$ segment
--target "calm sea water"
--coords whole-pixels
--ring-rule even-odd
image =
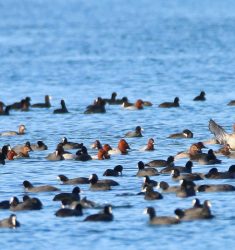
[[[82,195],[101,204],[110,203],[114,206],[114,221],[110,223],[86,223],[81,221],[87,215],[98,211],[85,209],[83,218],[55,218],[54,213],[60,205],[52,200],[54,193],[41,193],[34,195],[42,200],[44,207],[41,211],[17,212],[17,217],[22,226],[16,230],[0,229],[1,235],[0,239],[1,249],[68,249],[123,249],[184,249],[233,248],[235,241],[233,234],[235,222],[234,209],[234,193],[201,193],[197,195],[200,200],[210,199],[212,203],[212,211],[216,218],[210,221],[196,221],[168,227],[148,227],[148,217],[142,213],[146,206],[154,206],[159,215],[172,215],[176,208],[186,208],[191,206],[192,198],[181,199],[167,193],[161,201],[145,201],[142,196],[121,197],[115,195],[126,192],[138,193],[143,179],[135,177],[138,160],[146,162],[154,159],[165,158],[189,147],[192,143],[212,137],[208,129],[208,121],[212,117],[229,132],[234,121],[234,108],[226,105],[230,100],[235,99],[234,57],[235,53],[235,1],[183,1],[178,0],[162,1],[147,0],[79,1],[8,0],[0,2],[0,100],[9,104],[30,95],[32,103],[43,101],[45,93],[51,95],[52,109],[32,109],[28,112],[12,111],[10,117],[0,117],[0,131],[16,130],[19,124],[26,124],[27,131],[26,135],[12,138],[0,137],[0,146],[9,143],[13,146],[28,141],[33,143],[43,139],[50,149],[43,152],[31,152],[30,158],[8,162],[0,168],[0,200],[8,199],[14,195],[20,197],[24,194],[22,183],[26,178],[36,184],[50,184],[59,187],[64,191],[70,191],[73,186],[61,186],[56,179],[57,174],[64,174],[70,177],[87,176],[96,172],[100,178],[105,169],[121,163],[124,167],[123,177],[115,178],[121,185],[108,192],[91,192],[86,185],[81,186]],[[50,152],[54,151],[57,143],[66,135],[70,141],[84,142],[92,155],[96,153],[89,147],[96,138],[115,147],[119,140],[126,132],[134,129],[138,124],[144,128],[143,138],[127,139],[132,149],[128,156],[114,156],[108,161],[91,161],[83,163],[74,161],[48,162],[44,157]],[[153,106],[140,111],[127,111],[118,106],[107,106],[107,114],[83,115],[85,108],[98,96],[109,97],[112,91],[116,91],[119,97],[126,96],[133,102],[139,98],[153,102]],[[172,140],[166,138],[169,134],[182,131],[185,127],[191,129],[195,135],[193,139]],[[173,100],[175,96],[180,97],[180,109],[162,110],[157,107],[160,102]],[[63,97],[71,113],[64,115],[51,114]],[[150,137],[154,137],[156,150],[152,152],[140,152],[139,149],[144,146]],[[207,102],[196,103],[191,100],[202,90],[206,92]],[[221,156],[222,164],[218,166],[219,170],[226,170],[235,161]],[[212,166],[203,166],[195,164],[194,171],[207,172]],[[157,176],[155,180],[165,180],[173,184],[169,176]],[[9,216],[10,212],[3,210],[0,214],[0,219]],[[209,182],[235,184],[233,180]],[[176,161],[177,165],[185,165],[186,159]],[[213,145],[213,149],[219,148]]]

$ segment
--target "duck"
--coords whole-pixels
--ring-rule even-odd
[[[75,187],[74,187],[71,193],[61,193],[57,194],[54,196],[53,201],[60,201],[64,200],[70,203],[74,201],[80,201],[80,193],[81,191],[79,187],[77,186]]]
[[[42,202],[37,198],[30,198],[29,196],[25,195],[22,202],[19,202],[19,199],[17,197],[13,197],[11,198],[9,204],[10,202],[10,208],[8,208],[12,211],[32,210],[38,210],[42,209]]]
[[[194,98],[193,101],[205,101],[206,100],[205,95],[207,94],[203,91],[201,91],[199,95]]]
[[[5,107],[5,108],[4,110],[2,106],[2,109],[0,106],[0,116],[5,116],[6,114],[6,116],[10,115],[10,111],[11,107],[9,105]]]
[[[57,179],[61,181],[63,185],[69,185],[84,184],[89,184],[90,182],[89,183],[89,178],[85,177],[78,177],[69,179],[67,176],[61,174],[57,176]]]
[[[156,191],[154,191],[152,186],[148,185],[147,184],[143,190],[145,191],[144,199],[147,200],[156,200],[163,199],[163,198],[162,194]]]
[[[57,109],[56,109],[52,112],[55,114],[60,114],[69,113],[68,109],[67,108],[64,100],[62,99],[60,103],[61,104],[61,108]]]
[[[159,105],[158,107],[162,108],[166,108],[179,107],[180,106],[179,103],[179,98],[177,97],[176,96],[173,102],[164,102],[160,104]]]
[[[227,144],[225,145],[217,151],[214,152],[216,156],[217,155],[221,155],[225,156],[229,158],[233,158],[234,160],[235,156],[235,151],[231,150],[230,146],[231,145]]]
[[[220,144],[224,145],[229,144],[230,148],[233,150],[235,150],[235,132],[234,132],[230,134],[225,131],[221,126],[217,124],[214,120],[210,119],[209,122],[209,128],[210,132],[214,134],[215,138],[218,140],[219,144]]]
[[[106,107],[105,109],[106,102],[100,97],[98,97],[94,102],[92,105],[87,106],[85,112],[84,110],[84,114],[91,114],[102,113],[106,113]]]
[[[50,96],[49,95],[45,95],[45,99],[44,103],[36,103],[31,106],[31,107],[36,108],[50,108],[51,107],[50,100]]]
[[[65,217],[78,216],[82,216],[83,214],[82,209],[82,205],[78,203],[74,208],[69,208],[63,207],[58,210],[55,212],[55,216],[60,217]]]
[[[6,158],[9,160],[14,160],[15,158],[16,156],[17,158],[17,154],[10,146],[10,144],[8,147],[7,154]]]
[[[24,182],[23,180],[23,185],[26,192],[50,192],[59,191],[61,190],[53,186],[48,185],[38,186],[36,187],[27,180],[25,180]]]
[[[203,184],[205,185],[201,185],[197,187],[197,191],[200,192],[220,192],[235,191],[235,186],[228,184]]]
[[[61,141],[62,145],[65,150],[74,149],[81,149],[83,145],[83,143],[79,143],[68,141],[67,137],[63,137]]]
[[[189,197],[194,196],[196,195],[195,188],[196,186],[194,182],[193,181],[185,180],[187,179],[183,179],[179,182],[181,183],[180,188],[180,189],[176,191],[176,196],[181,198],[185,198]]]
[[[154,208],[152,207],[146,207],[144,211],[144,213],[149,215],[149,224],[152,225],[167,225],[176,224],[180,223],[180,222],[179,218],[171,216],[156,216],[156,213]]]
[[[149,167],[145,167],[145,164],[141,161],[139,161],[138,164],[138,171],[136,175],[136,176],[140,177],[149,176],[154,176],[159,175],[159,173],[157,169]]]
[[[130,149],[130,147],[126,140],[124,139],[120,139],[119,144],[118,142],[118,147],[114,149],[108,151],[108,152],[110,155],[115,154],[120,154],[124,155],[128,154],[128,149]]]
[[[18,132],[14,131],[7,131],[0,133],[0,136],[13,136],[20,135],[24,135],[25,133],[26,128],[25,125],[20,125],[19,128]]]
[[[103,149],[99,149],[97,155],[98,156],[92,157],[92,159],[96,159],[101,160],[110,159],[110,155],[108,153],[108,151],[107,151],[102,148]]]
[[[49,149],[48,148],[46,144],[41,140],[38,140],[35,144],[31,144],[31,149],[34,151],[41,151]]]
[[[226,105],[230,106],[234,106],[235,104],[235,100],[233,100],[229,101],[230,102]]]
[[[18,146],[13,148],[13,151],[17,154],[14,157],[14,159],[19,158],[28,158],[30,157],[29,154],[30,151],[33,151],[31,147],[31,145],[29,141],[28,141],[22,146]]]
[[[122,175],[123,167],[122,165],[117,165],[112,169],[106,169],[104,173],[103,172],[103,176],[112,176],[116,177]]]
[[[149,138],[147,142],[147,145],[141,148],[140,151],[154,151],[155,150],[154,145],[154,139],[153,138]]]
[[[181,133],[177,133],[169,135],[168,138],[172,138],[176,139],[183,138],[193,138],[193,133],[188,129],[184,129]]]
[[[174,171],[173,169],[171,173],[172,179],[172,180],[176,181],[184,179],[190,181],[204,180],[202,179],[203,175],[199,173],[186,173],[182,175],[180,175],[180,171],[178,169],[174,169]]]
[[[56,151],[47,155],[46,158],[47,160],[52,161],[56,161],[65,160],[64,155],[63,157],[64,151],[64,150],[62,146],[63,145],[59,145],[58,147],[57,145]]]
[[[141,126],[136,126],[135,131],[131,131],[127,132],[124,136],[129,138],[136,137],[142,137],[143,136],[141,132],[143,129],[142,130]]]
[[[156,159],[158,160],[153,160],[145,164],[146,166],[153,167],[163,167],[170,166],[174,165],[174,157],[172,156],[170,156],[166,159],[168,160]]]
[[[181,186],[169,186],[169,184],[167,182],[163,181],[162,181],[158,184],[158,188],[161,188],[162,192],[171,193],[175,193],[180,191],[181,190]]]
[[[102,212],[95,214],[90,215],[85,218],[84,221],[112,221],[114,216],[113,217],[112,210],[112,206],[110,205],[105,205]]]
[[[32,152],[31,143],[28,141],[27,141],[22,145],[17,145],[12,148],[17,154],[21,152],[25,146],[26,147],[27,147],[31,149]]]
[[[103,182],[99,181],[98,180],[98,176],[96,174],[92,174],[92,176],[91,174],[89,178],[90,184],[90,190],[95,191],[102,191],[111,190],[111,185],[108,183]]]
[[[92,157],[88,154],[87,149],[85,146],[82,146],[81,149],[76,152],[76,155],[75,160],[80,161],[85,161],[92,160]]]
[[[130,110],[142,110],[144,108],[143,105],[144,103],[142,99],[138,99],[134,104],[128,103],[128,101],[124,101],[122,105],[123,107],[124,108]]]
[[[188,221],[200,219],[210,219],[214,218],[214,214],[213,216],[210,209],[211,205],[211,204],[209,200],[205,200],[203,204],[203,207],[198,207],[186,210],[179,209],[179,208],[175,210],[175,214],[178,216],[181,221]]]
[[[0,220],[0,227],[3,228],[13,228],[20,227],[20,223],[18,222],[15,214],[11,214],[8,218]]]
[[[175,159],[188,158],[190,158],[192,160],[196,160],[200,158],[202,154],[202,149],[205,148],[206,148],[203,142],[196,142],[198,143],[193,143],[190,147],[188,151],[179,152],[175,157]]]

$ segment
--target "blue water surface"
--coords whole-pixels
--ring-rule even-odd
[[[215,216],[214,220],[186,222],[174,226],[152,227],[148,225],[148,217],[142,213],[145,207],[153,206],[159,215],[173,215],[176,208],[187,208],[191,206],[192,198],[179,198],[172,194],[165,194],[162,201],[147,201],[141,196],[120,197],[115,195],[126,192],[135,193],[140,191],[142,179],[135,176],[137,169],[137,162],[141,160],[147,162],[153,159],[165,159],[169,156],[186,149],[194,142],[206,140],[213,137],[208,128],[208,121],[212,117],[230,133],[234,122],[234,107],[226,105],[230,100],[235,99],[235,1],[203,0],[194,1],[166,0],[48,0],[9,0],[0,2],[0,100],[8,105],[27,96],[31,96],[31,103],[42,102],[46,93],[52,97],[50,109],[32,109],[28,112],[12,111],[10,116],[0,117],[0,131],[16,130],[19,124],[25,124],[27,130],[25,136],[11,137],[0,137],[0,147],[9,142],[12,146],[24,143],[28,140],[33,143],[41,139],[49,146],[47,151],[30,153],[30,159],[20,159],[8,162],[0,168],[0,200],[10,199],[13,195],[21,198],[24,194],[22,182],[27,179],[36,185],[48,184],[57,186],[63,191],[71,191],[73,186],[61,186],[55,177],[59,174],[64,174],[70,177],[87,176],[96,172],[101,179],[104,170],[121,163],[124,168],[123,177],[115,178],[121,185],[108,192],[92,192],[87,185],[80,186],[83,191],[82,195],[101,204],[109,203],[113,205],[114,222],[108,223],[89,223],[83,222],[84,217],[99,210],[84,210],[84,216],[75,218],[58,218],[53,214],[61,206],[52,200],[54,193],[41,193],[33,195],[41,199],[44,205],[43,210],[16,212],[22,227],[15,229],[0,229],[0,239],[1,249],[138,249],[216,249],[233,248],[235,243],[234,232],[235,221],[234,212],[235,202],[234,193],[197,193],[199,200],[209,199],[212,203],[212,212]],[[113,155],[110,160],[82,162],[72,161],[49,162],[44,158],[48,153],[53,152],[63,135],[72,141],[84,142],[90,152],[93,156],[97,152],[89,147],[97,139],[114,147],[126,132],[134,129],[138,125],[144,128],[143,137],[127,139],[131,149],[129,155]],[[126,95],[132,103],[139,98],[153,102],[153,106],[139,111],[124,110],[121,106],[106,106],[107,113],[103,114],[85,115],[83,110],[99,96],[109,97],[113,91],[117,92],[119,98]],[[192,129],[195,138],[178,140],[166,138],[171,133],[181,132],[185,128]],[[160,109],[157,105],[164,101],[172,101],[177,95],[180,99],[180,109]],[[53,109],[58,108],[63,97],[70,113],[65,115],[53,115]],[[151,136],[155,139],[155,152],[139,151]],[[222,164],[218,165],[219,170],[224,171],[235,161],[221,156]],[[206,102],[196,103],[191,100],[203,90],[206,92]],[[212,166],[203,166],[195,163],[194,171],[206,173]],[[175,184],[168,175],[151,178],[158,181],[165,180],[171,184]],[[233,180],[215,180],[206,182],[235,184]],[[1,210],[0,219],[8,217],[11,211]],[[176,165],[184,165],[187,159],[176,160]],[[208,145],[214,149],[219,149],[219,145]]]

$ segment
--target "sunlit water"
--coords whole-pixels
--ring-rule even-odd
[[[24,159],[7,162],[0,170],[0,200],[8,199],[14,195],[21,198],[24,194],[22,183],[26,178],[36,185],[49,184],[60,187],[62,191],[71,191],[73,186],[61,186],[56,179],[57,174],[64,174],[70,177],[87,176],[96,172],[101,179],[104,170],[121,163],[124,167],[123,177],[115,178],[121,185],[108,192],[91,192],[87,185],[80,186],[83,191],[82,195],[101,204],[109,203],[113,205],[114,222],[108,223],[84,223],[83,218],[99,210],[84,210],[84,216],[76,218],[57,218],[54,214],[60,205],[52,200],[54,193],[41,193],[33,195],[40,198],[45,206],[42,211],[16,212],[22,227],[15,230],[1,229],[1,249],[92,249],[123,249],[207,249],[211,247],[217,249],[234,248],[234,193],[200,193],[196,196],[202,200],[209,199],[213,203],[212,211],[216,218],[210,221],[194,221],[173,226],[153,227],[148,226],[148,217],[142,213],[146,206],[154,206],[159,215],[173,215],[176,208],[187,208],[191,206],[192,198],[178,198],[173,194],[166,194],[162,201],[145,201],[143,196],[120,197],[115,195],[126,192],[135,193],[140,191],[142,179],[135,176],[139,159],[147,162],[153,159],[166,158],[188,148],[192,143],[213,137],[207,127],[209,119],[213,118],[227,130],[231,131],[234,120],[234,108],[226,105],[230,100],[235,99],[234,57],[235,53],[235,5],[233,1],[165,1],[143,0],[61,1],[22,1],[10,0],[0,2],[0,73],[1,101],[10,104],[27,96],[31,96],[31,103],[42,102],[46,93],[52,96],[52,107],[48,109],[32,109],[28,112],[12,111],[10,117],[0,117],[0,131],[16,130],[19,124],[26,124],[27,132],[24,136],[12,137],[0,137],[0,146],[9,143],[13,146],[28,141],[34,143],[38,140],[43,140],[49,147],[48,151],[30,153],[30,159]],[[134,129],[138,124],[144,128],[143,138],[126,139],[131,147],[130,154],[123,156],[117,155],[106,161],[97,161],[81,162],[73,161],[49,162],[44,157],[53,150],[64,135],[71,141],[83,142],[88,148],[90,154],[94,155],[96,151],[89,148],[96,138],[115,147],[119,140],[126,132]],[[84,115],[84,109],[98,96],[109,97],[112,91],[116,91],[119,97],[126,96],[133,102],[139,98],[151,101],[153,106],[140,111],[128,111],[119,106],[106,106],[107,114]],[[192,129],[195,138],[178,140],[166,139],[169,134],[181,131],[186,128]],[[172,101],[175,96],[179,96],[181,108],[175,109],[159,109],[158,104],[164,101]],[[61,98],[64,98],[70,113],[65,115],[54,115],[52,110],[58,107]],[[154,137],[156,150],[152,152],[139,152],[150,137]],[[235,161],[221,156],[222,164],[218,165],[219,170],[226,170]],[[206,93],[206,102],[196,103],[191,100],[203,89]],[[212,167],[195,164],[194,170],[198,172],[206,172]],[[151,178],[159,181],[165,180],[174,185],[169,176],[165,175]],[[235,184],[234,180],[210,181],[206,180],[202,182]],[[0,219],[8,217],[11,212],[2,209]],[[186,159],[177,160],[177,165],[185,165]],[[210,148],[217,149],[213,144]]]

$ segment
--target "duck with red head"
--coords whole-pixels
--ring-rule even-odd
[[[124,101],[123,103],[123,107],[126,109],[131,110],[139,110],[143,109],[143,104],[144,104],[143,100],[139,99],[134,103],[136,104],[131,104],[127,105]]]
[[[118,147],[108,151],[108,152],[110,155],[115,154],[124,154],[122,155],[128,154],[128,149],[130,149],[129,145],[126,141],[125,139],[121,139],[118,144]]]

